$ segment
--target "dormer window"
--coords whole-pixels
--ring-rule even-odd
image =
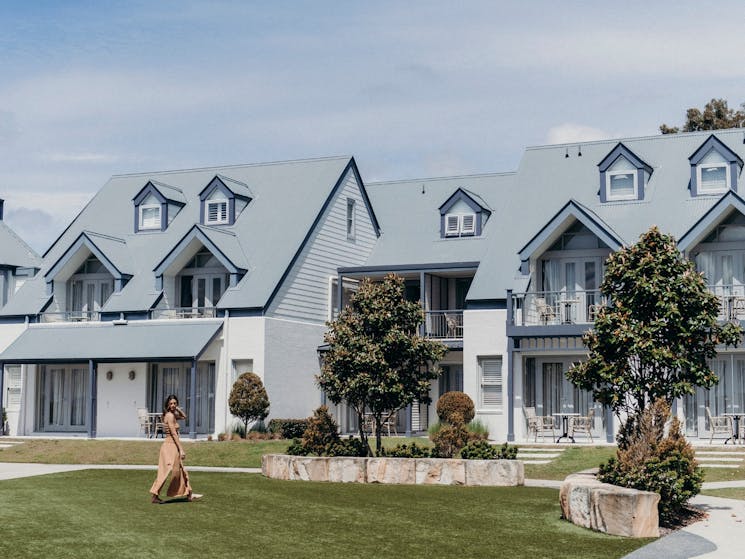
[[[209,225],[220,224],[228,224],[228,200],[224,199],[217,199],[215,200],[210,200],[205,203],[205,210],[204,223]]]
[[[482,229],[491,213],[485,202],[477,195],[460,188],[440,207],[440,230],[441,238],[466,237],[477,237],[481,235]]]
[[[200,193],[201,211],[201,223],[205,225],[233,225],[240,214],[246,207],[252,199],[252,195],[247,185],[224,176],[220,175],[214,177]]]
[[[643,200],[645,187],[652,173],[652,168],[638,157],[620,142],[598,165],[600,173],[600,190],[599,194],[601,202],[605,202],[629,200]]]
[[[135,232],[144,231],[164,231],[185,205],[185,200],[182,190],[156,181],[149,181],[133,199],[134,207]]]
[[[742,169],[743,163],[742,159],[720,140],[712,134],[689,158],[691,169],[690,191],[692,196],[708,195],[715,194],[719,195],[730,190],[737,192],[738,171]]]

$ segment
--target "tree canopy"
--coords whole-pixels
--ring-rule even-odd
[[[682,127],[671,127],[665,124],[660,125],[659,129],[662,134],[672,134],[680,132],[688,132],[745,127],[745,103],[741,104],[741,110],[736,110],[729,108],[726,99],[712,99],[705,105],[703,110],[694,107],[686,110],[686,120]]]
[[[607,261],[607,270],[600,288],[602,293],[611,302],[598,313],[593,329],[584,334],[583,340],[589,351],[588,359],[572,367],[567,373],[569,380],[581,389],[592,390],[596,400],[610,406],[617,415],[622,411],[636,415],[653,402],[661,398],[671,405],[674,398],[693,393],[696,386],[711,387],[719,381],[707,362],[715,357],[717,344],[729,346],[738,344],[742,334],[740,326],[732,323],[718,324],[719,299],[707,289],[703,275],[696,271],[694,263],[680,253],[673,238],[652,227],[636,244],[612,254]]]
[[[317,384],[334,404],[344,402],[355,411],[359,422],[359,433],[363,443],[368,444],[363,421],[365,412],[372,415],[375,427],[377,455],[382,448],[381,425],[387,414],[399,410],[417,400],[423,403],[430,403],[429,390],[431,381],[439,377],[440,371],[435,364],[444,356],[446,349],[442,343],[420,336],[417,332],[425,317],[420,303],[406,300],[403,279],[389,274],[382,282],[363,280],[350,303],[330,325],[324,339],[329,345],[329,350],[324,357],[321,372],[316,378]]]
[[[268,395],[260,377],[256,374],[252,372],[245,372],[239,376],[232,388],[229,399],[229,407],[232,414],[241,419],[244,423],[244,427],[246,432],[248,431],[248,423],[255,421],[263,421],[268,415],[270,405]]]

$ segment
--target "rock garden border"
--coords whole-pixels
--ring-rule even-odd
[[[262,474],[271,479],[333,482],[426,485],[503,486],[524,486],[524,463],[519,460],[476,460],[429,458],[349,457],[316,457],[273,454],[262,455]]]

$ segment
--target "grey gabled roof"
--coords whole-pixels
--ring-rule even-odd
[[[17,267],[32,268],[41,268],[41,257],[22,240],[4,221],[0,220],[0,265]]]
[[[351,157],[344,156],[262,164],[216,167],[114,176],[107,182],[45,254],[41,276],[54,264],[85,230],[123,240],[131,263],[132,277],[120,293],[111,296],[102,311],[133,311],[149,309],[157,300],[153,271],[175,246],[200,220],[200,205],[199,194],[216,175],[252,199],[233,225],[199,228],[240,266],[249,269],[238,286],[229,289],[223,297],[230,308],[263,308],[303,244],[311,228],[347,169],[354,165]],[[182,192],[186,203],[165,231],[133,231],[133,197],[149,182],[168,185]],[[12,307],[1,310],[3,315],[21,315],[39,312],[40,301],[44,300],[44,281],[27,282],[11,301]]]
[[[93,360],[98,361],[130,361],[149,360],[196,359],[215,337],[222,327],[222,320],[201,320],[164,322],[144,321],[133,321],[126,324],[116,324],[112,322],[57,325],[33,325],[23,331],[17,339],[0,354],[0,362],[19,363],[28,363]],[[43,347],[43,359],[38,358]]]

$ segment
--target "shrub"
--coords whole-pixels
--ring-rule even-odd
[[[430,457],[430,448],[423,446],[419,446],[416,442],[412,442],[410,445],[398,443],[395,447],[388,449],[383,448],[382,456],[402,458],[425,458]]]
[[[516,459],[517,453],[517,447],[511,446],[506,442],[500,447],[493,445],[482,439],[468,442],[461,451],[461,458],[472,460],[505,459],[510,460]]]
[[[687,500],[699,493],[704,475],[695,462],[694,451],[681,432],[680,423],[676,417],[671,420],[667,434],[665,434],[665,424],[669,414],[669,406],[661,399],[643,411],[640,417],[633,417],[624,427],[619,434],[619,449],[616,456],[600,466],[598,478],[602,481],[611,484],[659,493],[661,498],[658,506],[661,524],[672,525],[681,515]]]
[[[342,439],[336,442],[328,444],[324,450],[323,455],[332,457],[335,456],[341,456],[364,457],[368,455],[368,445],[359,439],[352,437],[346,439]]]
[[[447,424],[442,426],[441,428],[431,439],[434,445],[431,454],[432,457],[445,458],[451,458],[459,452],[472,437],[463,423],[454,425]]]
[[[437,414],[441,421],[453,424],[459,424],[471,422],[475,415],[475,407],[472,399],[466,393],[455,391],[451,391],[442,395],[437,402],[436,407]]]
[[[248,423],[255,421],[263,421],[268,415],[270,406],[268,396],[260,377],[256,374],[251,372],[247,372],[240,375],[233,385],[229,399],[229,408],[231,413],[242,420],[244,425],[244,435],[248,428]]]
[[[244,424],[240,422],[235,422],[232,426],[229,433],[229,439],[233,438],[234,435],[238,435],[239,438],[245,438],[246,434],[246,428]]]
[[[470,433],[481,438],[485,440],[488,439],[489,431],[486,425],[482,422],[478,420],[473,420],[467,424],[466,427]]]
[[[309,420],[309,424],[304,433],[302,439],[302,444],[308,452],[319,455],[323,455],[327,446],[339,442],[338,426],[329,412],[327,406],[322,405],[314,411],[314,415]]]
[[[268,432],[267,429],[266,425],[264,424],[263,420],[259,420],[254,423],[251,427],[249,431],[249,432],[266,433]]]
[[[309,420],[307,418],[301,419],[285,419],[275,418],[269,421],[268,428],[269,432],[280,435],[281,438],[288,439],[301,438],[303,435],[309,424]]]
[[[309,453],[306,449],[301,440],[296,438],[292,442],[287,449],[286,453],[290,455],[305,456],[309,454]]]

